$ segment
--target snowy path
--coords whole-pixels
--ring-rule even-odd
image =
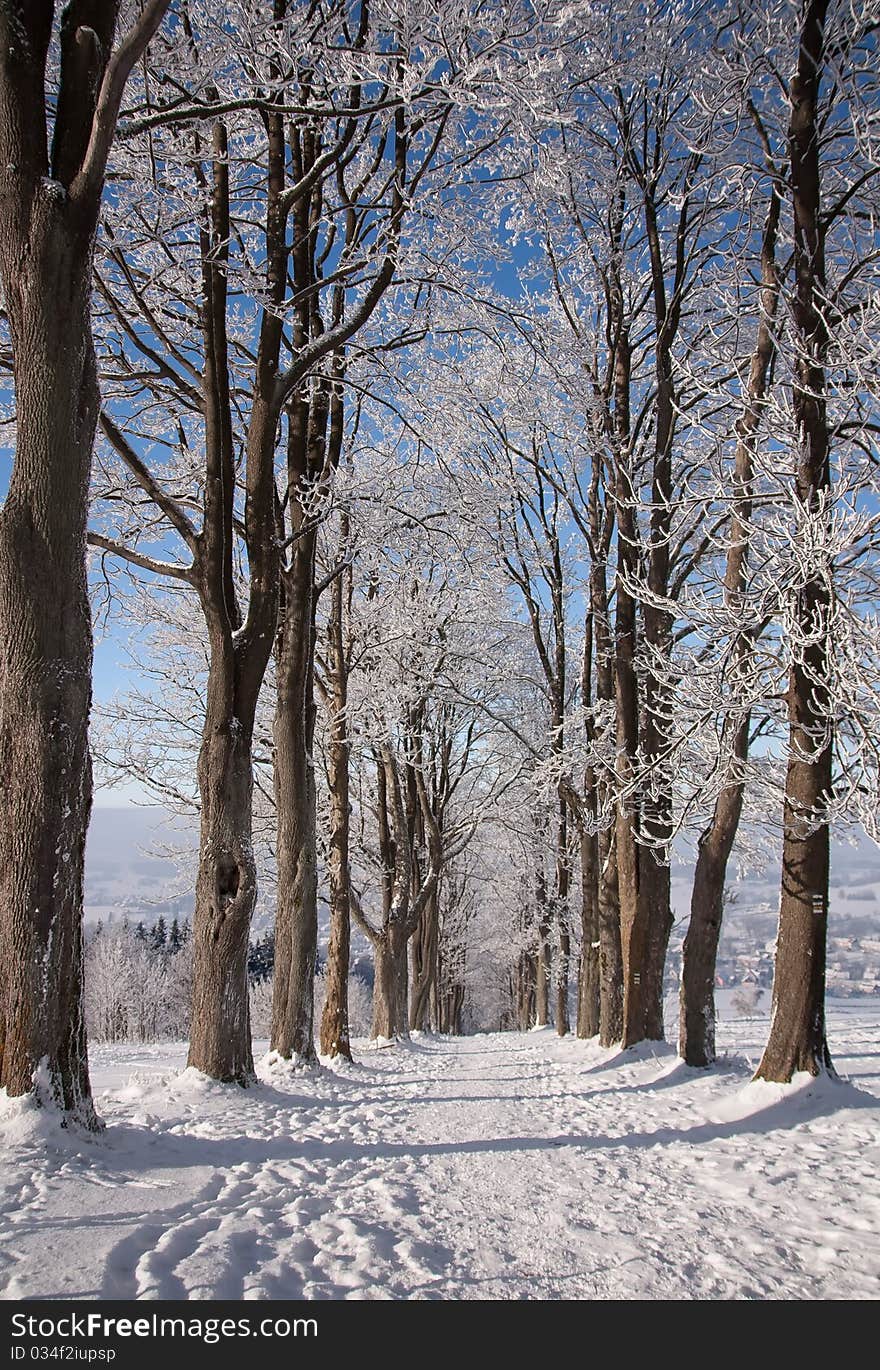
[[[260,1088],[240,1095],[180,1071],[180,1048],[106,1048],[94,1052],[94,1074],[108,1131],[99,1141],[74,1144],[21,1105],[4,1104],[0,1127],[5,1162],[0,1197],[0,1280],[4,1297],[270,1298],[877,1297],[880,1292],[880,1051],[877,1011],[842,1015],[836,1041],[839,1067],[854,1083],[785,1090],[747,1085],[748,1061],[733,1054],[711,1075],[685,1069],[668,1048],[617,1055],[545,1032],[443,1041],[424,1038],[409,1048],[364,1052],[351,1072],[304,1075],[269,1069]],[[754,1053],[765,1025],[738,1026],[730,1047]]]

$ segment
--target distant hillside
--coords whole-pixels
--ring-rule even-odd
[[[154,921],[159,915],[184,917],[192,914],[198,832],[195,819],[186,824],[160,807],[95,808],[90,829],[86,857],[86,921],[126,917],[133,921]],[[830,919],[830,936],[862,937],[880,934],[880,849],[865,839],[856,848],[840,843],[833,844]],[[775,936],[779,877],[778,866],[771,860],[764,870],[752,870],[740,879],[732,864],[730,886],[731,900],[726,909],[724,941],[745,942],[764,951]],[[688,918],[692,872],[691,861],[676,861],[672,871],[673,904],[676,922],[672,940],[673,951],[685,933]],[[255,922],[256,929],[272,922],[268,896]],[[174,846],[183,852],[177,864],[161,851]]]
[[[832,842],[829,912],[829,931],[862,936],[880,928],[880,848],[863,838],[856,847],[840,842]],[[780,872],[777,860],[769,860],[763,869],[752,869],[740,875],[731,861],[729,885],[730,902],[725,910],[725,921],[740,930],[745,920],[756,936],[770,938],[774,936],[778,909]],[[693,864],[689,862],[674,865],[672,874],[673,900],[677,922],[682,919],[686,925],[689,910]]]
[[[161,807],[130,807],[126,808],[94,808],[89,831],[86,851],[85,914],[87,923],[126,918],[135,923],[142,920],[152,923],[159,916],[190,916],[193,908],[192,890],[198,834],[195,825],[189,828]],[[184,854],[179,865],[169,856],[161,854],[164,848],[178,847],[192,854],[188,857]]]

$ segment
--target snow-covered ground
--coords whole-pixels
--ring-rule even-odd
[[[93,1052],[93,1078],[107,1131],[95,1141],[70,1138],[17,1100],[0,1104],[3,1169],[0,1197],[0,1277],[5,1298],[571,1298],[878,1297],[880,1287],[880,1005],[831,1007],[829,1036],[843,1082],[801,1080],[786,1088],[747,1083],[767,1031],[766,1019],[724,1023],[720,1041],[726,1056],[712,1073],[685,1069],[668,1046],[614,1053],[545,1032],[419,1041],[381,1051],[362,1043],[354,1069],[303,1074],[264,1065],[261,1085],[247,1092],[223,1088],[183,1070],[185,1047],[101,1048]]]

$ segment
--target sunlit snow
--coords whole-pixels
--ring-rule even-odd
[[[748,1083],[767,1030],[767,1018],[721,1022],[721,1063],[709,1073],[685,1068],[668,1045],[643,1046],[626,1054],[556,1037],[552,1030],[454,1039],[424,1038],[383,1051],[360,1041],[353,1068],[307,1072],[264,1059],[259,1086],[244,1093],[183,1069],[184,1046],[102,1047],[93,1051],[93,1076],[107,1131],[94,1141],[69,1136],[29,1103],[3,1103],[2,1272],[4,1297],[201,1298],[656,1298],[877,1297],[880,1286],[880,1003],[833,1006],[829,1034],[842,1082],[798,1077],[790,1087]]]

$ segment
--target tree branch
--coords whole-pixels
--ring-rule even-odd
[[[148,0],[139,18],[126,35],[109,61],[105,70],[94,114],[90,136],[80,169],[70,188],[70,198],[83,204],[96,203],[100,200],[107,161],[115,132],[120,107],[127,80],[134,66],[143,54],[160,25],[168,7],[169,0]]]
[[[380,941],[380,934],[372,925],[365,915],[360,897],[352,884],[350,888],[350,907],[352,915],[359,928],[367,937],[374,946]]]
[[[136,454],[128,441],[107,413],[102,409],[99,421],[103,432],[136,480],[157,506],[164,513],[190,549],[195,561],[199,554],[199,540],[197,532],[178,504],[166,494],[146,466]]]
[[[88,545],[102,550],[120,558],[133,565],[158,575],[170,577],[193,585],[193,567],[184,567],[174,563],[160,561],[96,532],[89,531],[87,535]]]

